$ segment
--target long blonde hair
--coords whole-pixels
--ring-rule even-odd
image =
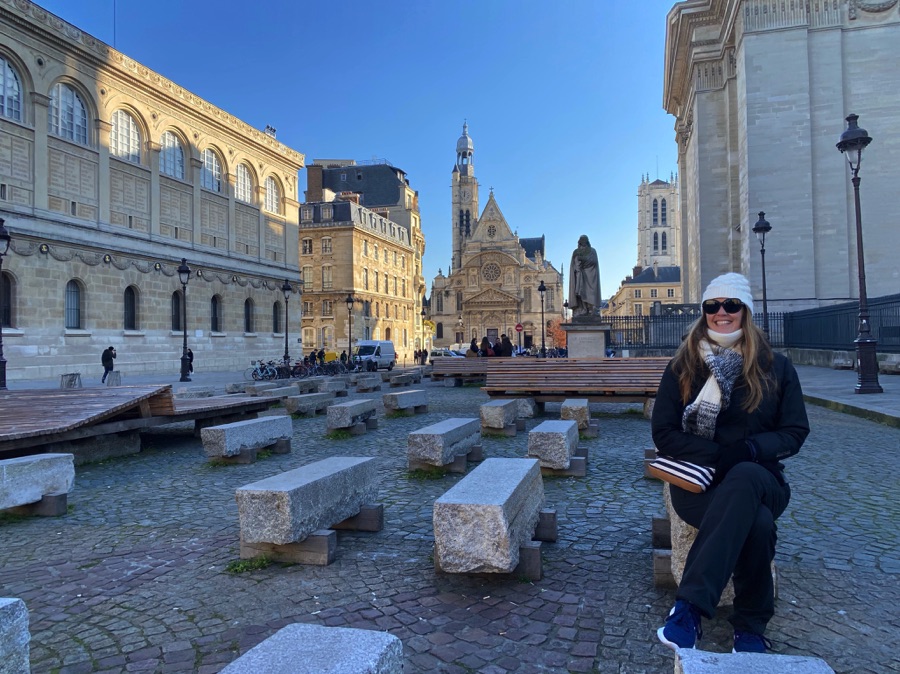
[[[752,412],[759,407],[765,393],[774,386],[775,382],[771,375],[771,366],[774,357],[766,335],[753,323],[752,314],[743,306],[742,336],[737,345],[743,353],[742,375],[747,392],[743,404],[744,411]],[[704,379],[709,376],[709,369],[705,362],[699,346],[702,340],[709,340],[709,330],[705,315],[701,315],[699,319],[692,325],[686,337],[678,349],[672,361],[673,372],[678,376],[680,392],[683,404],[690,403],[693,384],[701,375]]]

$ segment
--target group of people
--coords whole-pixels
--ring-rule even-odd
[[[485,335],[482,339],[479,345],[474,337],[472,340],[470,346],[466,353],[466,357],[513,357],[514,347],[507,335],[503,334],[500,339],[492,343]]]
[[[419,350],[414,350],[414,360],[416,364],[421,365],[426,365],[428,357],[428,351],[424,349]]]

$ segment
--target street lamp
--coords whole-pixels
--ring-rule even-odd
[[[427,351],[426,342],[426,335],[425,322],[427,313],[426,312],[424,302],[420,313],[422,326],[421,328],[422,332],[422,345],[423,351]]]
[[[564,318],[567,322],[568,321],[569,313],[568,315],[569,305],[570,307],[568,300],[566,299],[563,304],[564,310]]]
[[[285,301],[285,324],[284,329],[285,349],[283,357],[283,361],[286,367],[290,365],[290,360],[288,344],[289,322],[289,316],[288,309],[289,299],[292,293],[293,289],[286,278],[281,288]]]
[[[352,311],[355,301],[355,300],[349,292],[345,300],[348,312],[348,358],[352,360]]]
[[[2,327],[6,309],[5,305],[4,282],[2,274],[2,268],[3,258],[7,255],[11,240],[10,234],[5,227],[5,221],[0,217],[0,390],[7,390],[6,375],[7,362],[3,354],[2,341]]]
[[[770,223],[764,219],[765,212],[760,211],[758,220],[753,226],[752,231],[756,234],[761,246],[762,293],[763,301],[763,329],[767,337],[769,337],[769,332],[767,302],[766,275],[765,264],[765,239],[768,232],[772,229]]]
[[[191,270],[186,262],[186,258],[182,258],[181,264],[177,269],[179,280],[182,286],[182,316],[183,338],[183,353],[181,359],[181,382],[190,382],[191,378],[189,377],[190,367],[190,359],[188,355],[187,338],[186,307],[186,287],[191,275]]]
[[[546,357],[545,342],[545,332],[544,309],[544,300],[547,289],[544,282],[542,278],[537,289],[540,295],[541,303],[541,325],[542,329],[541,340],[541,357]]]
[[[857,123],[858,115],[850,114],[846,119],[848,125],[836,146],[840,152],[846,154],[852,174],[852,182],[854,189],[857,246],[859,291],[858,333],[856,341],[858,380],[854,391],[859,394],[882,393],[883,389],[879,384],[876,350],[877,342],[870,332],[866,287],[859,190],[860,180],[858,173],[860,168],[862,151],[872,140],[865,129],[859,128]]]

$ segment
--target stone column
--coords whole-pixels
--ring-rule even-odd
[[[49,174],[48,137],[49,129],[48,120],[50,97],[32,92],[31,97],[34,108],[34,155],[33,178],[34,182],[33,205],[36,210],[47,210],[49,206],[48,195]]]
[[[111,123],[101,119],[95,119],[95,125],[97,130],[98,172],[98,195],[99,213],[98,222],[109,224],[111,219],[110,206],[111,197],[109,147],[109,136],[111,129]]]

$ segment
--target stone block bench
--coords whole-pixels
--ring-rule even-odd
[[[330,405],[327,409],[327,431],[347,430],[354,435],[360,435],[371,429],[375,429],[379,426],[376,416],[376,401],[372,399],[362,399]]]
[[[435,571],[443,573],[514,574],[538,581],[542,577],[540,547],[540,540],[556,541],[556,511],[542,511],[544,500],[543,482],[538,461],[531,459],[490,458],[486,460],[434,502],[433,525],[435,541],[434,557]]]
[[[599,434],[599,423],[590,417],[589,402],[586,398],[582,399],[573,398],[564,400],[561,406],[561,420],[572,420],[576,421],[579,434],[588,438],[596,438]]]
[[[586,476],[587,450],[578,447],[579,435],[577,423],[573,420],[549,420],[541,423],[529,432],[527,457],[539,459],[543,475],[566,476]]]
[[[268,381],[245,383],[244,390],[245,394],[252,396],[259,396],[263,392],[272,389],[281,387],[283,383],[279,383]]]
[[[191,399],[214,397],[214,391],[212,387],[179,387],[175,394],[175,398]]]
[[[412,410],[414,414],[422,414],[427,413],[428,409],[427,392],[422,389],[391,393],[387,393],[382,396],[382,400],[384,407],[386,413],[397,412],[408,410]]]
[[[718,653],[692,649],[676,649],[675,674],[746,674],[750,671],[754,674],[834,674],[834,670],[822,659],[814,657],[750,653]]]
[[[293,429],[290,417],[284,416],[274,416],[241,421],[203,428],[200,433],[206,456],[210,459],[242,464],[255,462],[258,450],[270,447],[274,453],[282,454],[290,452]]]
[[[298,389],[296,385],[282,383],[281,385],[260,391],[256,394],[260,397],[271,397],[284,399],[290,396],[296,396],[298,393]]]
[[[529,419],[534,418],[537,412],[537,404],[533,398],[517,398],[516,401],[518,405],[517,418],[519,420]]]
[[[4,674],[28,674],[30,670],[30,646],[29,617],[25,603],[19,598],[0,598],[0,671]]]
[[[359,376],[356,381],[357,391],[361,393],[380,390],[382,382],[380,375],[376,374],[368,374]]]
[[[478,419],[451,418],[409,433],[408,438],[408,470],[428,470],[436,467],[445,468],[452,473],[465,473],[468,460],[481,461],[483,457],[480,441],[480,427]]]
[[[233,382],[225,384],[225,392],[228,394],[234,394],[245,393],[245,390],[248,385],[248,382],[240,381],[242,382]]]
[[[284,399],[284,405],[288,414],[297,414],[305,416],[313,416],[314,414],[324,412],[334,399],[334,394],[330,392],[326,393],[311,393],[293,396],[288,397]]]
[[[65,373],[60,375],[60,389],[79,388],[83,388],[81,378],[81,374],[76,372],[77,373]]]
[[[390,387],[395,388],[412,385],[414,378],[411,374],[394,374],[390,379]]]
[[[299,393],[310,393],[319,391],[319,386],[324,382],[328,380],[324,377],[309,377],[301,379],[295,381],[295,385],[297,386]]]
[[[331,627],[300,623],[295,623],[282,628],[221,670],[219,674],[253,674],[289,672],[293,674],[321,674],[325,672],[336,674],[403,674],[403,645],[399,638],[387,632],[353,628]]]
[[[334,528],[379,532],[383,527],[383,506],[375,505],[378,489],[378,476],[375,458],[349,457],[330,457],[241,487],[236,490],[240,527],[240,555],[243,560],[263,555],[277,561],[321,565],[327,565],[334,560],[337,540]]]
[[[317,390],[321,393],[330,393],[337,397],[347,397],[349,394],[345,380],[339,379],[326,379],[319,383]]]
[[[878,367],[879,373],[886,374],[900,374],[900,354],[888,354],[883,360],[878,363]]]
[[[519,407],[516,399],[509,400],[494,400],[480,405],[481,433],[488,435],[494,435],[515,436],[517,431],[525,428],[525,421],[517,419]]]
[[[67,494],[73,487],[75,475],[73,454],[65,453],[47,453],[36,455],[0,460],[0,511],[9,509],[12,513],[20,515],[51,516],[59,516],[67,513]]]

